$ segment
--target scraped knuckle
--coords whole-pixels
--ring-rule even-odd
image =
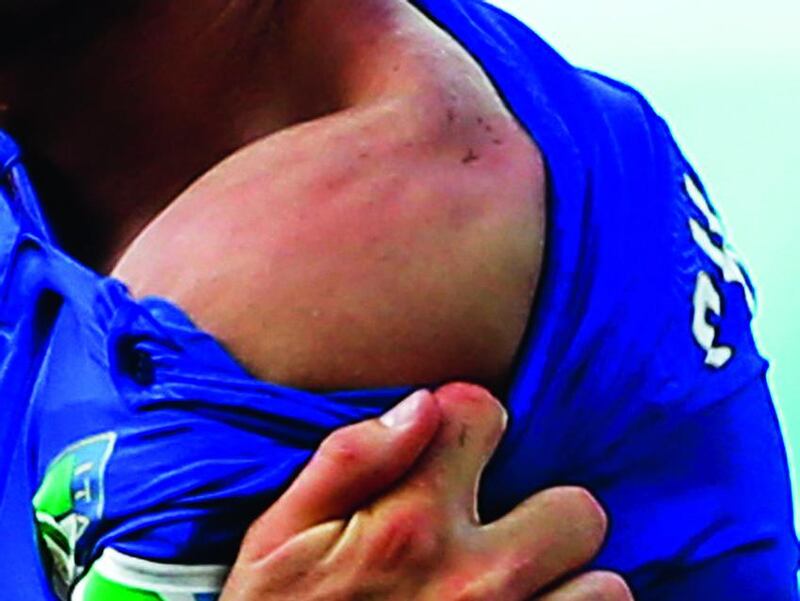
[[[611,572],[597,572],[589,575],[590,584],[589,587],[592,592],[592,599],[596,599],[599,601],[633,601],[633,596],[631,591],[624,579],[618,574]]]
[[[443,537],[435,516],[418,506],[410,506],[395,510],[382,517],[371,538],[368,551],[370,562],[374,567],[384,571],[389,570],[393,571],[407,567],[418,571],[434,564],[438,561],[444,548]]]

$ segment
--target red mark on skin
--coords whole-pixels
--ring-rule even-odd
[[[416,563],[422,566],[437,558],[440,552],[438,533],[431,521],[432,518],[417,511],[406,511],[390,517],[383,525],[377,536],[372,539],[369,551],[369,556],[376,565],[391,569],[395,567],[399,562],[409,562]]]
[[[388,530],[385,540],[385,546],[381,549],[383,557],[382,558],[386,566],[392,566],[409,555],[413,544],[412,539],[413,535],[410,535],[408,531],[408,525],[399,525],[395,524]]]
[[[455,121],[456,117],[455,110],[452,108],[448,108],[447,111],[447,118],[448,124],[453,124]]]
[[[479,155],[476,154],[472,148],[470,148],[467,155],[462,159],[462,163],[465,164],[469,164],[476,161],[480,158]]]

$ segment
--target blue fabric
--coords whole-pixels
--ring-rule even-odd
[[[486,3],[431,0],[420,4],[471,51],[492,77],[511,108],[541,146],[550,179],[548,238],[543,280],[508,403],[512,415],[509,432],[483,483],[483,515],[497,517],[538,488],[565,483],[588,486],[608,508],[611,520],[610,539],[595,565],[624,572],[639,599],[797,600],[798,546],[793,527],[790,485],[785,450],[765,378],[767,365],[757,351],[750,328],[749,287],[730,282],[693,237],[690,220],[711,231],[717,218],[702,211],[688,194],[687,179],[702,193],[702,184],[673,141],[668,128],[635,89],[569,65],[523,24]],[[718,370],[705,364],[706,354],[692,333],[698,273],[708,273],[721,297],[721,315],[702,316],[716,327],[715,345],[732,348],[733,358]],[[713,246],[723,248],[723,239],[712,232]]]
[[[664,124],[636,92],[621,84],[571,67],[526,27],[494,7],[470,0],[426,0],[416,4],[465,45],[491,75],[509,106],[543,149],[550,181],[547,251],[540,290],[507,403],[511,417],[509,432],[485,476],[480,507],[485,518],[497,517],[541,487],[568,483],[588,486],[607,507],[611,520],[610,539],[595,565],[624,572],[641,600],[796,600],[797,541],[794,536],[785,452],[764,376],[767,367],[751,337],[747,287],[731,281],[696,240],[689,223],[694,220],[719,250],[724,247],[711,215],[691,199],[687,185],[703,188]],[[329,431],[381,413],[405,395],[408,388],[313,394],[256,381],[179,309],[157,298],[134,303],[121,283],[94,274],[65,255],[51,237],[12,142],[0,134],[0,353],[0,558],[0,572],[9,600],[52,599],[37,553],[31,500],[49,464],[66,448],[98,434],[115,433],[113,451],[97,483],[105,493],[100,513],[78,540],[79,562],[90,563],[106,545],[146,559],[191,563],[230,563],[244,529],[283,489]],[[731,348],[732,356],[720,367],[712,367],[695,333],[698,276],[706,272],[722,300],[720,309],[699,317],[715,331],[713,346]]]

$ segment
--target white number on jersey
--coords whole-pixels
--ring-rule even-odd
[[[740,284],[751,315],[755,310],[755,299],[742,267],[733,249],[723,242],[717,245],[711,235],[723,236],[723,228],[721,222],[698,187],[693,178],[687,174],[684,178],[685,190],[707,221],[705,226],[695,219],[690,217],[689,226],[694,240],[713,263],[719,268],[721,276],[725,282]],[[709,321],[711,313],[721,319],[723,310],[722,297],[711,276],[704,270],[698,274],[694,296],[694,314],[692,328],[695,339],[706,354],[705,364],[718,369],[724,367],[733,356],[734,350],[730,347],[717,344],[719,332],[717,327]]]

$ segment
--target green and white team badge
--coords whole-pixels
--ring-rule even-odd
[[[91,526],[103,518],[106,500],[105,474],[117,440],[117,433],[109,432],[85,439],[67,448],[50,463],[33,501],[37,529],[45,562],[54,591],[62,601],[217,601],[230,567],[218,565],[177,565],[161,564],[125,555],[111,548],[105,550],[92,565],[84,565],[81,555],[81,540]]]
[[[44,478],[33,500],[37,529],[49,569],[51,581],[56,593],[63,599],[68,598],[69,591],[84,571],[76,552],[81,539],[91,524],[102,519],[105,503],[105,472],[116,442],[116,433],[109,432],[85,439],[67,448],[54,459],[47,468]]]

